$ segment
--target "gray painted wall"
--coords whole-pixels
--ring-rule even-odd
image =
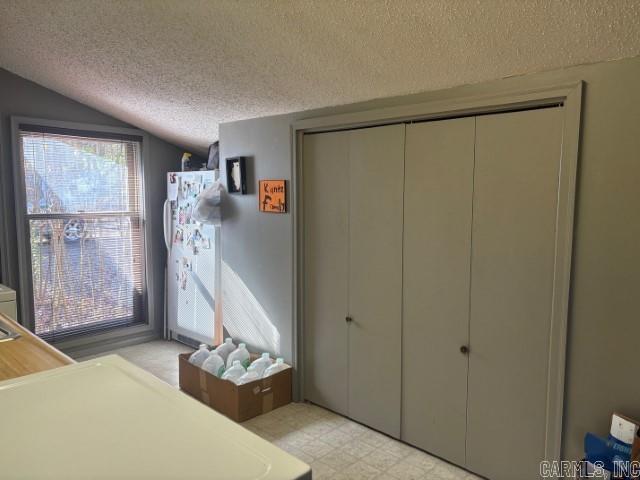
[[[611,411],[617,410],[640,419],[640,384],[634,374],[640,336],[640,246],[640,76],[640,57],[500,80],[451,89],[321,110],[224,124],[220,128],[221,158],[239,155],[252,156],[252,173],[249,177],[250,194],[243,197],[234,195],[227,199],[222,237],[222,257],[250,288],[280,332],[283,354],[290,361],[293,350],[293,218],[291,213],[284,215],[260,214],[257,207],[256,182],[263,177],[292,179],[292,153],[291,122],[298,119],[471,95],[494,94],[511,90],[541,88],[554,84],[585,81],[580,162],[578,176],[572,288],[570,311],[563,447],[565,458],[580,458],[584,432],[592,431],[604,434],[608,431]]]
[[[2,268],[2,282],[14,288],[19,288],[14,200],[12,164],[10,117],[15,115],[45,119],[123,127],[131,126],[2,69],[0,70],[0,185],[3,208],[0,210],[2,230],[0,241]],[[146,202],[146,217],[151,226],[152,236],[146,240],[151,252],[154,284],[147,287],[154,292],[157,327],[161,327],[164,302],[164,268],[166,261],[166,250],[164,245],[162,229],[162,207],[166,194],[166,172],[180,169],[181,150],[155,137],[150,135],[149,142],[145,147],[148,151],[147,162],[144,166],[144,175]]]

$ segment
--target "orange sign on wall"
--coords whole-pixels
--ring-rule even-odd
[[[286,213],[286,180],[259,180],[259,210],[263,212],[274,213]]]

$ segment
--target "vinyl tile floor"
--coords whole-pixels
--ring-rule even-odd
[[[433,456],[325,409],[309,403],[292,403],[241,424],[247,429],[278,446],[311,466],[314,480],[367,480],[371,479],[410,480],[475,480],[480,478]],[[77,358],[80,361],[107,354],[115,353],[153,374],[173,386],[178,387],[178,371],[177,354],[193,350],[179,343],[159,340],[127,347],[89,357]]]
[[[177,388],[179,384],[178,379],[178,354],[186,352],[193,352],[192,348],[174,341],[157,340],[136,345],[126,347],[90,356],[76,358],[77,362],[110,354],[117,354],[132,363],[146,370],[167,383]]]
[[[327,410],[309,403],[293,403],[243,423],[244,427],[292,454],[312,467],[313,479],[352,480],[386,479],[397,480],[473,480],[481,478],[412,447]]]

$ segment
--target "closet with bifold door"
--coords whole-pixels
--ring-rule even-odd
[[[304,136],[304,167],[305,250],[304,265],[305,275],[304,310],[306,320],[304,330],[305,360],[305,395],[307,399],[397,438],[400,436],[401,374],[402,246],[404,124]]]
[[[407,126],[404,225],[403,332],[403,411],[402,428],[404,440],[460,465],[465,463],[468,357],[460,353],[460,347],[469,345],[469,304],[475,117],[412,124]]]
[[[371,129],[354,130],[350,133],[349,154],[349,202],[348,317],[348,410],[351,418],[395,437],[400,436],[401,382],[401,320],[402,298],[402,230],[404,125],[393,125]]]
[[[558,251],[571,241],[572,228],[562,210],[573,204],[573,191],[561,190],[575,166],[562,164],[563,106],[557,105],[544,108],[303,135],[302,182],[304,274],[303,307],[304,398],[493,480],[538,479],[539,462],[545,458],[555,367],[552,345],[557,341],[553,321],[555,281],[570,268],[568,262],[558,262]]]

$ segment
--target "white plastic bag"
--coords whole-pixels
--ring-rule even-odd
[[[200,193],[196,198],[195,204],[192,211],[192,218],[201,223],[216,225],[220,225],[221,221],[221,201],[222,185],[218,180]]]

